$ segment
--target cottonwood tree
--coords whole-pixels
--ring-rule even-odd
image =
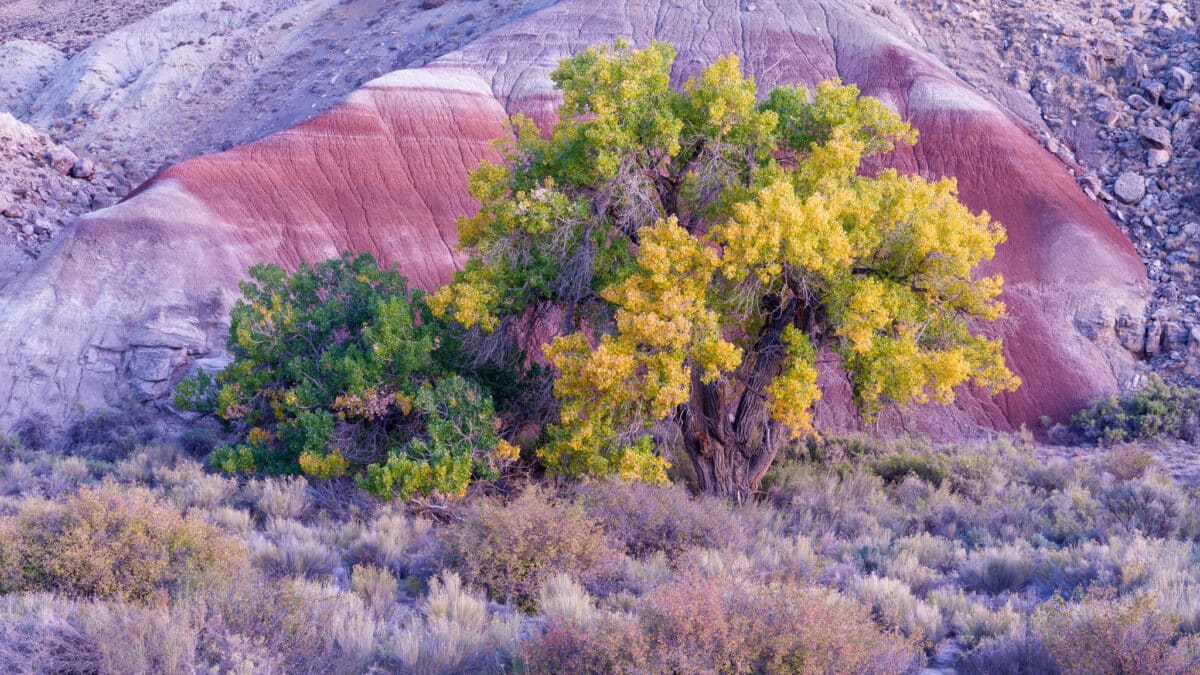
[[[528,119],[516,117],[500,163],[484,162],[470,175],[470,192],[481,204],[478,214],[459,222],[460,243],[470,255],[464,269],[429,301],[434,312],[485,333],[513,326],[523,317],[549,307],[562,316],[559,333],[543,351],[556,370],[560,416],[538,456],[550,470],[575,475],[614,473],[650,481],[664,481],[666,464],[653,439],[663,423],[677,423],[703,492],[739,497],[754,491],[785,443],[811,429],[811,407],[819,397],[817,354],[837,354],[853,386],[854,400],[865,419],[873,418],[884,403],[950,402],[956,386],[969,381],[994,392],[1014,389],[1019,382],[1005,365],[1000,341],[976,333],[972,323],[1002,317],[1001,276],[973,273],[1005,239],[1004,229],[985,213],[974,215],[958,201],[954,179],[934,181],[877,168],[879,156],[916,141],[916,132],[879,101],[832,80],[814,88],[778,87],[759,102],[756,82],[742,75],[736,55],[725,56],[677,89],[670,85],[674,48],[659,42],[638,51],[621,41],[567,57],[551,77],[564,98],[556,125],[544,136]]]

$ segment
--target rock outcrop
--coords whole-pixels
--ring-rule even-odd
[[[915,150],[894,157],[896,167],[930,176],[957,176],[964,201],[974,209],[986,209],[1007,226],[1009,237],[990,269],[1005,273],[1011,319],[1000,325],[1012,367],[1026,382],[1018,392],[995,398],[967,391],[953,410],[927,409],[894,421],[948,436],[1033,423],[1041,416],[1063,417],[1094,396],[1116,390],[1131,361],[1115,330],[1121,318],[1143,316],[1145,270],[1130,244],[1095,203],[1085,197],[1066,168],[999,105],[974,91],[904,37],[914,30],[897,8],[875,14],[853,3],[822,0],[675,3],[665,0],[564,1],[497,29],[424,68],[393,73],[373,81],[322,116],[249,145],[184,162],[163,172],[117,206],[88,215],[71,226],[37,264],[0,291],[0,427],[32,413],[60,418],[74,408],[111,404],[124,397],[153,401],[198,360],[220,361],[225,315],[247,266],[262,259],[293,266],[301,260],[327,257],[344,248],[370,250],[427,288],[447,279],[455,266],[453,221],[474,208],[465,190],[466,171],[491,152],[488,141],[502,133],[505,113],[524,112],[543,122],[551,119],[556,99],[548,77],[559,58],[590,44],[628,35],[639,45],[656,38],[673,42],[679,50],[677,77],[683,79],[723,53],[736,51],[762,87],[839,77],[890,103],[923,134]],[[818,415],[826,426],[855,426],[838,373],[825,373],[831,391]]]

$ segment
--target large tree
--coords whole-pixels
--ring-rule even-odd
[[[916,141],[916,132],[883,104],[833,80],[810,92],[800,87],[777,87],[760,102],[755,81],[742,75],[736,55],[724,56],[679,89],[670,85],[674,48],[659,42],[637,51],[620,42],[590,49],[564,60],[552,77],[563,97],[559,120],[545,136],[527,119],[516,117],[500,163],[484,162],[469,178],[480,211],[459,223],[460,243],[471,256],[461,273],[430,300],[434,311],[482,332],[510,330],[549,308],[562,319],[558,334],[543,351],[558,373],[554,389],[562,408],[539,455],[549,469],[576,475],[612,473],[649,480],[664,480],[666,464],[653,439],[664,422],[676,422],[703,491],[740,498],[755,490],[785,442],[811,429],[811,407],[819,397],[817,355],[837,354],[853,386],[855,403],[868,420],[886,403],[950,402],[959,384],[971,381],[996,393],[1019,385],[1005,364],[999,341],[976,333],[973,323],[1003,316],[1000,275],[980,276],[974,270],[1006,238],[1002,226],[960,204],[953,179],[930,181],[879,167],[880,156]]]

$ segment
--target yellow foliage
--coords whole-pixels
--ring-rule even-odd
[[[999,340],[972,332],[973,323],[1003,318],[1002,277],[977,273],[1005,240],[1004,230],[985,213],[974,214],[958,201],[956,182],[864,169],[863,160],[916,142],[916,132],[885,104],[835,80],[820,83],[813,91],[781,86],[760,103],[755,81],[743,75],[736,55],[720,58],[677,91],[669,87],[674,48],[657,42],[639,51],[620,41],[565,59],[552,77],[564,96],[558,119],[547,140],[525,119],[514,120],[514,141],[505,145],[504,163],[485,163],[471,175],[471,194],[482,203],[478,214],[459,223],[462,241],[472,258],[463,271],[429,300],[434,313],[489,332],[531,303],[563,302],[575,323],[543,349],[558,375],[553,391],[561,403],[560,423],[538,455],[549,470],[576,475],[614,473],[653,481],[665,476],[666,463],[655,454],[650,432],[656,424],[676,415],[702,391],[720,397],[724,417],[751,388],[746,376],[761,363],[777,364],[762,393],[769,415],[795,435],[811,430],[811,405],[822,396],[817,383],[817,354],[840,355],[864,418],[872,418],[883,403],[952,402],[955,388],[968,381],[998,393],[1020,384],[1006,366]]]
[[[348,462],[339,450],[334,450],[323,455],[312,452],[304,452],[299,455],[298,461],[302,471],[308,475],[325,479],[344,476],[349,468]]]

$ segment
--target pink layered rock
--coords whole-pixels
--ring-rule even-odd
[[[421,70],[393,73],[370,83],[339,106],[306,123],[247,146],[185,162],[158,175],[124,203],[81,219],[34,268],[3,290],[0,318],[0,419],[9,423],[31,412],[60,418],[74,407],[113,404],[123,394],[146,400],[162,395],[193,360],[220,360],[227,310],[247,266],[263,259],[290,266],[336,254],[340,249],[370,250],[427,288],[446,280],[455,267],[453,222],[474,208],[465,190],[466,172],[490,152],[488,141],[502,133],[505,113],[523,112],[544,123],[552,119],[556,98],[548,76],[563,55],[624,35],[640,45],[657,38],[677,45],[679,80],[691,75],[723,53],[736,52],[762,87],[839,77],[888,102],[922,131],[919,146],[892,159],[897,167],[931,177],[956,176],[967,205],[988,211],[1008,227],[1009,238],[990,267],[1005,274],[1011,319],[994,328],[1005,337],[1010,364],[1026,383],[1018,392],[997,397],[969,390],[949,409],[928,406],[903,417],[889,413],[887,427],[919,428],[946,438],[1032,423],[1041,416],[1063,417],[1096,396],[1114,391],[1131,358],[1117,344],[1111,328],[1118,315],[1143,313],[1145,272],[1133,248],[1098,207],[1083,196],[1065,166],[1043,149],[1015,119],[901,37],[911,29],[832,0],[760,0],[752,12],[739,3],[676,3],[669,0],[567,0],[497,30]],[[817,414],[825,427],[856,428],[843,377],[827,371],[828,393]]]
[[[416,283],[430,288],[447,280],[456,268],[455,220],[474,207],[466,191],[466,173],[492,151],[491,141],[503,133],[504,112],[484,80],[471,71],[401,71],[376,79],[322,116],[249,145],[183,162],[160,173],[120,204],[78,219],[31,270],[5,287],[0,305],[0,407],[8,424],[28,414],[61,419],[77,406],[88,408],[161,398],[195,359],[220,364],[228,312],[248,267],[263,260],[293,268],[302,260],[321,260],[345,250],[370,250],[385,262],[402,262],[406,274]]]

